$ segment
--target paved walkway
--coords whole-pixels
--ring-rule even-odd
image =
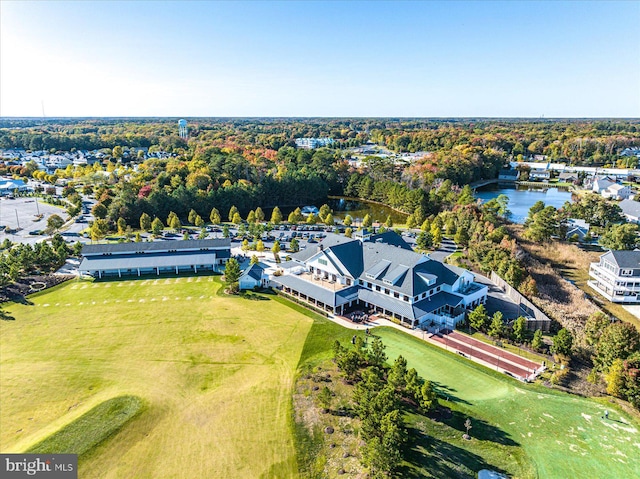
[[[374,316],[369,321],[362,323],[355,323],[341,316],[330,315],[329,319],[344,327],[355,330],[362,330],[382,326],[391,327],[413,336],[419,339],[444,349],[453,351],[477,363],[504,373],[522,381],[535,379],[537,375],[545,369],[542,365],[497,347],[482,342],[458,332],[441,335],[435,335],[419,329],[409,329],[385,319]]]

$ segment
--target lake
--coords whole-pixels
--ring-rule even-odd
[[[560,208],[566,202],[571,200],[572,193],[566,189],[550,188],[545,189],[539,188],[529,188],[524,186],[516,187],[504,187],[496,185],[492,185],[476,191],[475,196],[485,202],[503,194],[509,197],[509,203],[508,207],[512,214],[510,220],[517,223],[523,223],[527,217],[529,209],[538,201],[543,201],[545,205]]]
[[[343,220],[346,215],[351,215],[354,221],[360,222],[368,213],[374,222],[378,221],[382,223],[386,221],[387,216],[390,216],[394,224],[404,224],[408,215],[396,211],[386,206],[363,201],[351,200],[339,197],[331,197],[327,203],[334,213],[334,217]]]

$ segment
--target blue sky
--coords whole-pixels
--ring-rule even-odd
[[[0,1],[0,116],[41,116],[43,103],[46,116],[373,116],[640,117],[640,2],[548,2],[415,2],[244,2],[102,1]]]

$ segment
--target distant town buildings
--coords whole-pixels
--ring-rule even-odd
[[[335,140],[331,138],[299,138],[295,140],[295,142],[297,148],[309,149],[313,149],[321,147],[329,146],[335,142]]]
[[[13,194],[17,192],[21,193],[31,191],[34,189],[29,186],[22,180],[6,179],[0,178],[0,196],[7,196]]]
[[[38,169],[53,175],[57,169],[65,169],[69,164],[75,167],[82,166],[91,166],[98,163],[117,160],[111,156],[110,149],[68,151],[53,153],[44,150],[32,151],[21,149],[0,150],[0,161],[10,165],[26,166],[32,162],[36,164]],[[175,154],[163,151],[155,151],[151,153],[147,147],[124,147],[122,155],[118,160],[123,163],[139,162],[151,158],[166,159],[176,155]]]

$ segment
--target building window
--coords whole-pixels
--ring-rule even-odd
[[[633,272],[633,270],[631,269],[625,269],[621,270],[621,275],[624,276],[632,276]]]
[[[318,259],[318,263],[323,265],[326,266],[328,265],[327,260],[323,259]]]
[[[404,297],[403,295],[403,300],[407,302],[409,301],[409,297],[405,295]]]
[[[394,292],[394,296],[395,298],[399,298],[399,296],[400,296],[398,292]]]
[[[375,289],[377,291],[381,291],[381,290],[380,286],[377,286],[376,284]]]
[[[366,285],[369,289],[370,288],[372,287],[372,284],[369,282],[367,282]]]
[[[385,288],[384,291],[384,293],[388,295],[390,294],[390,290]]]

